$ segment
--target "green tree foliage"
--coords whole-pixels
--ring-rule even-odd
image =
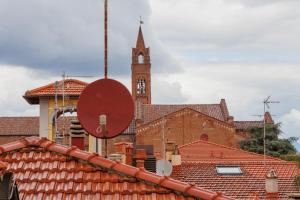
[[[272,156],[278,157],[282,155],[292,154],[296,154],[296,150],[292,143],[298,140],[299,139],[295,137],[287,138],[289,139],[279,138],[279,136],[283,133],[280,129],[280,123],[276,124],[267,124],[266,127],[266,154]],[[240,143],[240,147],[244,150],[262,154],[264,153],[263,148],[263,128],[255,127],[251,127],[248,131],[250,135],[250,138],[246,140],[241,141]]]

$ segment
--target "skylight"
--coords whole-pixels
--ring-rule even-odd
[[[240,167],[238,166],[217,166],[216,169],[218,174],[221,175],[242,175],[243,173]]]

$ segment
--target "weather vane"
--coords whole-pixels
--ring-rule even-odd
[[[142,16],[140,16],[140,25],[144,24],[144,22],[142,20]]]

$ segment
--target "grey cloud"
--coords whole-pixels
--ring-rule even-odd
[[[93,0],[89,1],[73,0],[67,0],[63,1],[57,0],[49,1],[29,0],[25,1],[11,0],[2,0],[0,4],[0,63],[11,65],[21,65],[31,68],[47,70],[55,74],[61,74],[63,70],[73,74],[93,74],[97,75],[103,72],[103,1]],[[109,73],[117,75],[128,75],[130,70],[131,58],[131,49],[135,44],[139,22],[139,16],[142,15],[147,27],[151,11],[148,1],[132,0],[128,1],[116,0],[111,0],[109,3]],[[163,63],[164,59],[156,58],[154,63],[158,66],[163,65],[168,68],[168,63]],[[148,29],[149,33],[149,45],[155,47],[156,40],[152,38],[151,30]],[[168,57],[167,53],[159,47],[154,52],[159,52],[159,56],[164,57]]]

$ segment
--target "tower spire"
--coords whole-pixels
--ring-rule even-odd
[[[136,48],[139,49],[145,49],[145,44],[142,31],[141,24],[139,27],[139,31],[137,39]]]

